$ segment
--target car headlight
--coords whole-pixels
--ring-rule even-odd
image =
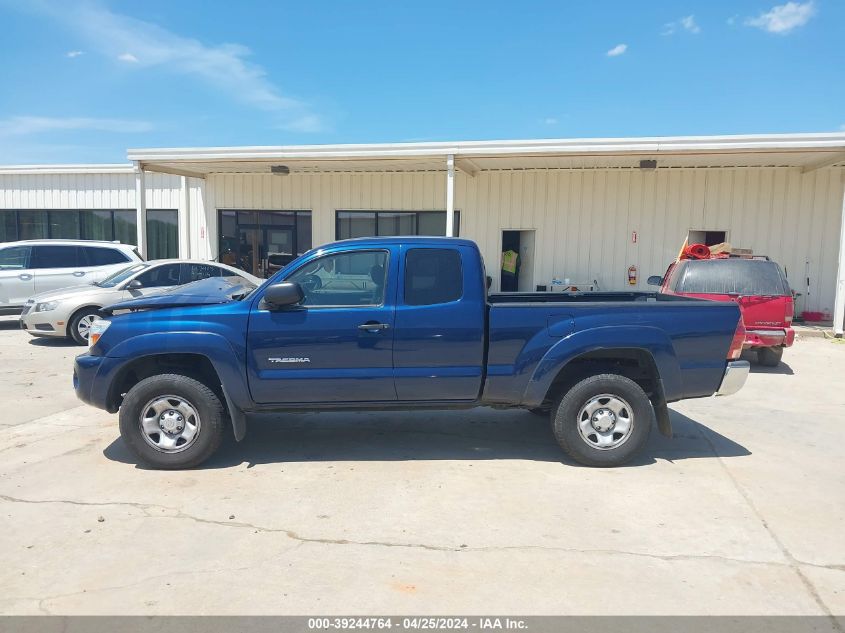
[[[59,305],[59,301],[49,301],[47,302],[37,303],[35,307],[35,312],[42,312],[51,311],[55,309]]]
[[[88,332],[88,340],[89,348],[93,347],[101,337],[103,333],[107,330],[111,323],[110,321],[101,319],[95,319],[91,325]]]

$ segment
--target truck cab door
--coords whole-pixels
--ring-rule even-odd
[[[398,399],[402,401],[472,401],[478,399],[482,387],[485,343],[486,301],[484,272],[480,267],[480,258],[477,251],[467,246],[444,248],[414,246],[403,247],[400,266],[401,292],[397,303],[394,351],[394,369]]]
[[[260,404],[391,402],[396,400],[393,376],[393,346],[395,326],[396,256],[390,249],[334,251],[311,258],[278,280],[299,282],[305,296],[302,303],[292,307],[272,308],[257,295],[251,311],[247,338],[249,387],[254,401]]]

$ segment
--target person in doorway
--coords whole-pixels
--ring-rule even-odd
[[[501,289],[504,292],[514,292],[518,290],[519,258],[519,254],[511,248],[502,252]]]

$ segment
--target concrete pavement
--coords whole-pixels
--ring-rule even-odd
[[[654,431],[644,457],[628,467],[606,470],[583,468],[563,458],[545,421],[523,411],[298,414],[253,421],[243,444],[231,443],[205,467],[194,471],[160,472],[138,468],[118,437],[116,416],[81,405],[70,387],[70,364],[79,347],[32,340],[5,318],[0,321],[0,517],[0,614],[449,614],[845,614],[845,472],[843,456],[845,345],[822,339],[800,340],[777,369],[756,369],[739,395],[672,404],[676,438],[668,441]]]

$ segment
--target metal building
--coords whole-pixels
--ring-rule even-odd
[[[136,241],[148,257],[187,256],[229,261],[265,276],[311,247],[341,238],[377,234],[455,234],[477,241],[498,289],[501,251],[512,248],[520,252],[519,290],[532,290],[556,279],[582,288],[644,289],[647,276],[662,273],[685,239],[714,243],[721,240],[768,255],[783,265],[798,298],[797,312],[817,312],[833,320],[840,331],[845,317],[845,194],[845,133],[777,135],[260,147],[141,149],[128,151],[129,165],[0,167],[0,241],[30,237],[92,237]]]

